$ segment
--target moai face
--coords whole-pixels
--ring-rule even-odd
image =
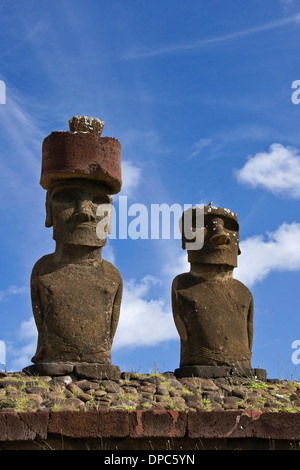
[[[237,217],[235,213],[226,209],[213,206],[204,206],[204,227],[200,229],[203,230],[203,247],[198,250],[188,250],[188,259],[190,263],[228,265],[226,266],[237,267],[237,258],[240,253],[239,246],[239,225]],[[193,226],[192,230],[199,230],[199,228],[194,228]],[[183,247],[185,247],[185,242],[183,239]]]
[[[53,226],[53,239],[57,242],[74,245],[95,246],[104,246],[109,228],[110,219],[112,204],[112,200],[107,193],[107,188],[103,185],[93,181],[77,180],[66,180],[53,183],[47,193],[46,208],[46,226],[49,227]],[[102,220],[103,230],[97,230],[97,226]]]

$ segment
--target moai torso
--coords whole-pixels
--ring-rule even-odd
[[[175,278],[173,284],[173,309],[174,319],[181,338],[181,366],[192,365],[218,365],[233,366],[237,364],[247,367],[251,367],[251,351],[253,335],[253,302],[252,295],[248,288],[238,281],[233,279],[222,282],[208,280],[186,273]]]
[[[98,266],[56,263],[54,254],[41,258],[34,267],[31,279],[32,306],[36,323],[39,331],[38,346],[32,362],[49,361],[79,361],[107,363],[111,361],[111,348],[114,335],[118,324],[122,294],[122,279],[118,270],[110,263],[102,259]]]

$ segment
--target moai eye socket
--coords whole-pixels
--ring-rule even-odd
[[[91,196],[91,199],[93,203],[97,205],[104,204],[110,204],[111,202],[109,196],[102,194],[104,195],[99,195]]]
[[[224,218],[224,228],[231,231],[235,231],[238,232],[239,230],[239,226],[238,222],[231,218]]]
[[[62,190],[57,191],[52,195],[52,199],[54,202],[61,203],[70,203],[74,201],[75,197],[74,192],[66,189],[64,189]]]

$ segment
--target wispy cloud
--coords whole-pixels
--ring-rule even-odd
[[[192,152],[189,154],[187,158],[189,159],[193,158],[197,156],[201,153],[203,149],[210,146],[212,142],[212,139],[210,138],[202,138],[194,144]]]
[[[27,33],[19,36],[22,38],[21,40],[16,42],[9,48],[7,48],[0,53],[0,61],[2,61],[7,57],[8,57],[13,54],[16,50],[28,47],[28,43],[35,41],[37,36],[42,32],[45,26],[40,20],[38,23],[32,26],[32,28],[29,28]]]
[[[129,52],[123,55],[123,60],[128,60],[153,57],[186,52],[200,49],[210,45],[217,45],[232,40],[237,39],[272,30],[282,28],[289,25],[296,25],[300,23],[300,13],[297,14],[250,28],[218,36],[207,38],[184,44],[175,44],[163,47],[152,49],[138,49],[135,51]]]
[[[26,287],[20,287],[13,285],[4,290],[1,290],[0,293],[0,301],[3,301],[8,299],[9,297],[27,292],[27,291]]]
[[[297,4],[297,0],[280,0],[280,3],[282,7],[284,12],[289,13],[290,13],[292,9],[296,9],[294,8],[297,7],[296,2]]]
[[[185,158],[190,159],[194,158],[205,152],[209,152],[210,157],[217,157],[223,154],[223,152],[226,146],[238,143],[242,141],[253,141],[264,140],[274,134],[273,131],[266,127],[254,125],[247,125],[245,126],[239,126],[217,134],[207,137],[203,137],[193,144],[189,154]]]
[[[171,152],[171,148],[163,143],[159,132],[155,129],[144,130],[134,129],[127,131],[121,138],[123,148],[129,149],[133,151],[140,150],[141,144],[148,151],[152,153],[159,154],[167,154]]]
[[[6,83],[6,104],[0,107],[0,125],[1,129],[0,134],[2,142],[2,148],[5,148],[6,159],[1,158],[1,169],[10,173],[14,173],[14,177],[10,181],[21,183],[23,181],[24,189],[28,190],[32,182],[39,181],[40,171],[41,146],[44,136],[35,118],[33,110],[35,107],[34,103],[29,103],[27,99],[16,90],[13,89]]]

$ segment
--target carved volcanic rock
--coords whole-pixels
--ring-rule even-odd
[[[234,366],[238,364],[243,367],[251,368],[251,344],[249,338],[249,329],[253,330],[251,325],[253,304],[252,295],[248,288],[235,279],[229,279],[223,282],[207,281],[198,276],[193,276],[190,272],[176,277],[173,283],[173,300],[174,310],[177,326],[181,334],[181,367],[193,365]]]
[[[37,262],[33,270],[31,281],[32,303],[35,316],[39,331],[38,347],[33,362],[52,361],[80,361],[106,363],[111,361],[110,353],[112,342],[117,326],[122,294],[122,279],[118,270],[110,263],[104,260],[97,266],[83,266],[56,264],[53,255],[47,255]]]
[[[95,117],[75,116],[69,121],[70,131],[52,132],[43,142],[42,167],[40,185],[47,190],[46,201],[46,227],[53,227],[53,238],[56,243],[55,252],[39,259],[32,270],[31,281],[31,296],[33,313],[38,332],[38,341],[36,353],[32,359],[33,364],[24,370],[33,375],[45,375],[80,372],[84,376],[115,378],[120,376],[120,368],[111,364],[111,349],[119,318],[122,295],[122,277],[118,270],[110,263],[102,259],[101,251],[106,242],[110,221],[112,200],[109,194],[114,194],[120,191],[122,183],[121,176],[121,145],[117,139],[108,137],[100,138],[104,123]]]
[[[196,232],[203,229],[204,238],[202,248],[188,249],[188,260],[191,266],[189,273],[179,274],[174,280],[172,286],[172,305],[174,320],[180,336],[181,346],[180,368],[175,372],[181,377],[185,374],[197,376],[203,372],[201,366],[215,366],[251,369],[251,363],[253,336],[253,324],[254,306],[252,294],[246,286],[233,278],[233,271],[237,264],[237,259],[239,252],[239,227],[237,215],[230,210],[209,205],[204,207],[204,214],[203,227],[199,227],[196,220],[197,208],[192,209],[191,217],[184,217],[189,214],[185,211],[183,216],[190,231]],[[186,248],[184,235],[183,231],[183,248]]]

